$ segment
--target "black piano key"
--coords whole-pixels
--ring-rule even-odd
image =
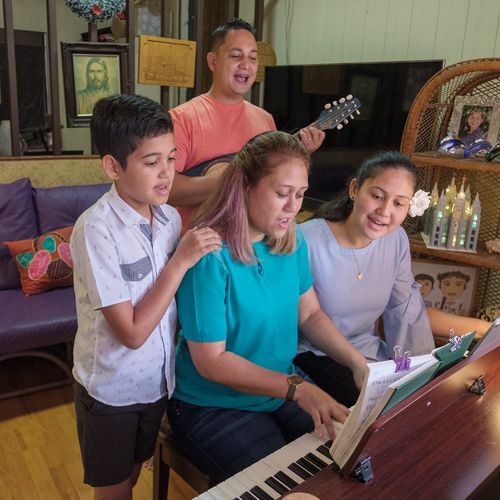
[[[324,446],[327,446],[325,447],[331,448],[332,444],[334,443],[332,442],[334,441],[330,440],[326,442],[325,442]]]
[[[267,478],[264,482],[278,493],[281,495],[283,495],[289,492],[290,488],[285,487],[285,486],[273,477],[272,476],[268,478]]]
[[[254,487],[250,489],[250,492],[260,500],[272,500],[274,499],[258,486],[254,486]]]
[[[331,460],[332,460],[332,458],[328,447],[324,445],[321,445],[321,446],[317,448],[317,451],[323,455]]]
[[[245,492],[239,497],[243,500],[256,500],[256,497],[250,493],[249,492]]]
[[[290,477],[284,472],[280,471],[273,476],[275,477],[291,489],[299,485],[298,484],[298,483]]]
[[[327,463],[322,460],[318,457],[312,453],[311,452],[306,455],[305,454],[305,458],[315,465],[319,468],[322,469],[327,466]]]
[[[295,463],[293,463],[288,466],[289,469],[305,480],[312,476],[312,474]]]
[[[300,458],[295,462],[298,464],[312,474],[313,474],[317,473],[320,469],[314,465],[312,464],[304,458]]]

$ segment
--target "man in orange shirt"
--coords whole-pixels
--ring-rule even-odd
[[[255,80],[258,65],[257,46],[253,27],[243,20],[236,18],[217,28],[212,34],[211,50],[207,55],[207,63],[213,75],[212,85],[208,92],[194,98],[170,111],[174,124],[174,137],[177,150],[175,167],[177,172],[170,196],[171,203],[179,209],[185,228],[192,213],[197,206],[206,200],[217,184],[227,164],[220,164],[201,176],[181,175],[202,164],[206,165],[218,158],[238,152],[247,141],[259,133],[276,129],[273,117],[269,113],[245,100],[244,96],[250,89]],[[325,133],[311,126],[300,130],[300,139],[311,153],[321,145]]]

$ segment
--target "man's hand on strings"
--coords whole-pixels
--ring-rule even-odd
[[[310,154],[314,153],[321,145],[325,137],[325,132],[313,126],[309,126],[304,128],[299,131],[300,140]]]

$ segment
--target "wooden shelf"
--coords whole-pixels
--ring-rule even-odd
[[[439,166],[460,170],[472,170],[478,172],[483,172],[500,173],[500,162],[496,161],[492,162],[487,162],[483,159],[479,160],[476,158],[468,158],[466,159],[458,156],[444,155],[431,152],[426,152],[422,153],[415,153],[411,154],[411,158],[418,167],[441,167]]]
[[[444,249],[434,248],[428,248],[425,244],[420,234],[415,234],[413,235],[409,235],[410,244],[410,248],[412,252],[423,254],[461,263],[498,271],[500,270],[500,254],[487,252],[484,246],[478,245],[477,253],[470,253],[450,251]]]

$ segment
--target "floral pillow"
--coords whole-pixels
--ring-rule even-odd
[[[70,252],[69,241],[73,227],[71,226],[46,233],[34,239],[30,239],[10,242],[2,242],[8,249],[15,262],[20,275],[22,288],[25,295],[35,295],[54,288],[69,286],[73,285],[73,264]]]

